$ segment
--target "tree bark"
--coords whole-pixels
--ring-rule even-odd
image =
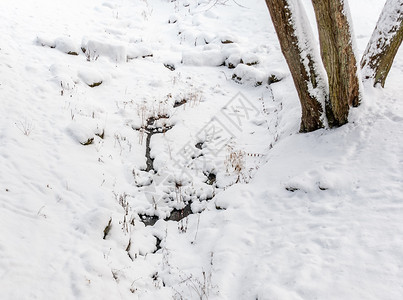
[[[402,42],[403,36],[403,0],[387,0],[378,21],[375,29],[365,51],[361,61],[361,66],[363,73],[363,77],[366,79],[372,79],[374,86],[379,83],[384,87],[386,79],[392,65],[395,56]]]
[[[270,13],[272,21],[280,43],[281,50],[285,58],[291,73],[300,101],[302,109],[302,115],[300,128],[300,132],[308,132],[316,130],[323,127],[325,119],[323,113],[327,95],[327,90],[326,77],[319,72],[323,67],[320,62],[319,53],[315,52],[312,35],[309,26],[303,26],[309,24],[302,7],[300,5],[298,0],[265,0]]]
[[[357,61],[353,49],[352,39],[349,20],[350,19],[348,7],[346,0],[312,0],[318,26],[319,38],[322,59],[328,76],[329,84],[329,94],[331,106],[327,111],[328,121],[330,127],[340,126],[348,122],[349,106],[358,106],[360,97],[359,82],[357,72]]]

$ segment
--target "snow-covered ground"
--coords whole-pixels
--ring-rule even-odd
[[[300,108],[293,82],[281,53],[265,2],[260,0],[223,1],[183,0],[69,0],[1,0],[0,5],[0,210],[0,299],[339,299],[402,299],[403,290],[403,53],[398,53],[384,89],[364,85],[364,97],[361,107],[352,110],[349,124],[338,129],[299,134]],[[350,4],[358,50],[362,54],[384,3],[378,0],[350,0]],[[314,20],[309,0],[304,0],[308,15]],[[267,80],[273,76],[281,81],[269,85]]]

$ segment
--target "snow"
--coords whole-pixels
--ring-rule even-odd
[[[238,82],[253,86],[261,85],[264,82],[268,82],[268,77],[270,77],[261,71],[251,66],[244,64],[238,64],[236,68],[234,69],[233,73],[232,78]]]
[[[200,51],[196,51],[198,50],[193,51],[191,50],[184,52],[182,56],[182,60],[183,64],[187,65],[200,66],[219,66],[223,64],[226,58],[225,57],[219,49],[203,49]]]
[[[87,59],[94,60],[98,59],[99,56],[105,56],[109,58],[114,62],[125,62],[127,59],[127,51],[126,46],[117,42],[104,42],[87,38],[87,37],[83,38],[81,47],[84,49],[87,57]]]
[[[231,1],[213,6],[210,1],[123,0],[87,1],[39,0],[35,1],[3,0],[0,4],[2,39],[0,43],[0,165],[0,299],[363,299],[400,299],[403,295],[403,238],[403,111],[402,96],[403,58],[401,51],[397,54],[384,89],[364,83],[362,104],[351,111],[348,124],[339,128],[298,134],[301,110],[295,88],[282,54],[264,1]],[[354,0],[350,4],[359,53],[363,53],[383,5],[382,1]],[[147,135],[151,133],[149,145],[154,170],[147,172]],[[179,221],[172,220],[188,210],[189,202],[192,214]],[[273,74],[281,81],[268,85],[268,78]],[[306,9],[311,5],[309,0],[300,2]],[[312,12],[308,10],[308,21],[312,24]],[[154,225],[144,224],[154,216]]]

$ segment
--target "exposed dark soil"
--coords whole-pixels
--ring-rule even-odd
[[[204,175],[208,176],[207,177],[206,184],[213,185],[215,184],[216,180],[216,174],[212,173],[209,173]]]
[[[169,220],[173,221],[177,221],[177,222],[185,218],[191,214],[193,213],[191,209],[191,203],[189,203],[182,209],[174,209],[171,213],[169,217],[164,220],[170,221]]]
[[[197,142],[199,143],[195,144],[195,148],[200,149],[198,150],[202,150],[204,143],[202,142]]]
[[[104,82],[102,81],[98,82],[95,82],[91,84],[87,84],[92,88],[99,86]]]
[[[175,71],[175,66],[171,64],[165,64],[163,65],[171,71]]]
[[[162,241],[159,237],[155,236],[154,236],[156,239],[156,250],[152,253],[155,253],[159,250],[161,249],[161,243]]]
[[[174,103],[173,107],[175,108],[183,105],[187,103],[187,100],[185,99],[180,100],[182,101],[178,101]]]
[[[139,215],[141,222],[142,222],[146,225],[144,226],[153,226],[159,219],[159,217],[155,216],[150,216],[142,214]]]
[[[86,146],[92,144],[94,140],[94,138],[89,138],[88,140],[84,142],[79,142],[83,145]]]
[[[193,214],[192,210],[191,209],[191,203],[188,203],[184,208],[180,209],[175,209],[169,214],[171,215],[163,220],[168,221],[174,221],[178,222],[183,219],[192,214]],[[141,222],[142,222],[147,226],[152,226],[159,220],[159,216],[152,216],[141,214],[139,215]]]

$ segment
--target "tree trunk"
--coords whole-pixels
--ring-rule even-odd
[[[361,61],[361,67],[363,71],[363,75],[365,79],[372,79],[374,86],[379,83],[384,87],[386,79],[393,62],[395,56],[402,42],[403,36],[403,0],[388,0],[385,5],[380,16],[375,29],[365,51]]]
[[[302,114],[300,132],[308,132],[316,130],[323,127],[325,119],[323,113],[327,92],[326,77],[319,72],[324,68],[320,62],[319,54],[315,52],[314,48],[312,35],[303,9],[300,5],[298,0],[266,0],[267,5],[279,40],[281,49],[289,68],[296,88],[298,93],[302,109]]]
[[[357,61],[353,50],[352,39],[349,20],[350,20],[348,6],[345,0],[312,0],[318,26],[319,37],[322,60],[328,75],[329,85],[329,94],[331,106],[327,111],[329,127],[340,126],[348,122],[349,106],[358,106],[360,94],[359,87],[359,82],[357,72]]]

